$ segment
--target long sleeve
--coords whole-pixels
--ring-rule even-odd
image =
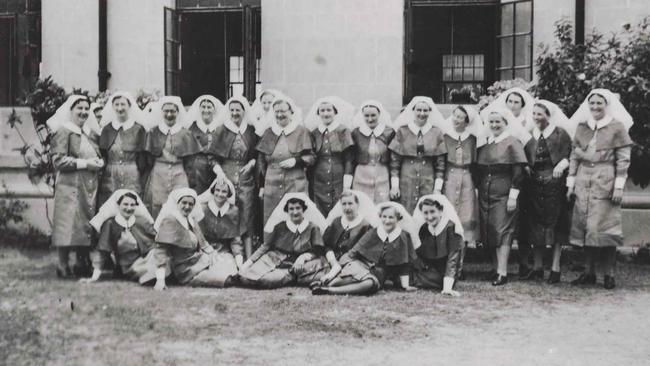
[[[615,165],[616,169],[615,188],[620,189],[624,188],[628,173],[628,169],[630,165],[631,157],[631,146],[622,147],[616,148],[614,152],[615,156]]]
[[[574,146],[571,151],[569,159],[569,168],[566,186],[572,188],[575,184],[575,178],[580,162],[578,158],[576,150],[577,148],[574,143]]]
[[[442,154],[434,157],[434,166],[435,178],[438,179],[444,179],[445,172],[446,166],[447,155],[446,154]]]
[[[344,166],[344,174],[347,175],[353,175],[354,171],[354,147],[348,147],[343,153],[342,158],[343,156]]]
[[[511,165],[512,177],[512,184],[511,189],[513,189],[520,190],[524,179],[524,174],[523,165],[521,164],[513,164]]]
[[[398,178],[399,180],[403,158],[401,155],[391,151],[390,156],[390,165],[389,163],[390,171],[390,177],[393,178]]]
[[[314,165],[316,160],[316,154],[312,151],[314,150],[311,150],[307,151],[303,151],[301,154],[299,159],[296,159],[296,167],[310,167]]]
[[[265,176],[268,164],[266,159],[266,155],[262,153],[259,153],[256,162],[256,174],[259,188],[264,188],[265,182]]]
[[[460,260],[461,250],[456,250],[448,254],[447,259],[445,273],[444,277],[450,277],[455,278],[457,273],[459,261]]]
[[[157,268],[166,268],[167,265],[171,258],[167,244],[156,243],[156,245],[153,250],[155,254],[153,254]]]
[[[268,242],[264,242],[250,257],[249,260],[252,262],[256,262],[257,260],[271,249],[271,246],[266,243]]]
[[[52,160],[54,167],[57,171],[68,172],[79,170],[78,161],[79,159],[66,154],[69,150],[69,134],[60,132],[54,134],[51,142]]]

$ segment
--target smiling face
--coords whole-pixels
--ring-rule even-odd
[[[176,124],[176,119],[179,111],[177,106],[176,105],[176,104],[171,103],[167,103],[162,106],[162,111],[165,124],[170,127]]]
[[[127,219],[129,219],[134,213],[137,206],[138,206],[137,201],[132,198],[127,196],[123,196],[121,199],[120,203],[118,205],[118,209],[121,216]]]
[[[178,201],[177,206],[178,210],[182,215],[184,217],[188,217],[192,211],[195,205],[195,201],[194,197],[190,196],[184,196]]]
[[[200,106],[201,117],[204,123],[209,124],[212,122],[215,112],[215,107],[213,103],[209,100],[204,100],[200,103],[199,108]]]
[[[494,113],[490,113],[488,120],[489,122],[489,126],[490,130],[495,137],[499,136],[505,129],[507,125],[507,124],[504,119],[499,113],[493,112]]]
[[[387,207],[389,208],[384,208],[381,212],[380,216],[384,230],[388,233],[392,232],[397,226],[398,220],[399,222],[398,215],[396,209],[392,207]]]
[[[415,117],[415,123],[420,127],[421,127],[426,123],[431,112],[431,108],[427,103],[423,102],[418,102],[420,103],[415,104],[413,108],[413,110]]]
[[[89,115],[90,111],[90,105],[87,100],[80,100],[73,106],[71,110],[72,122],[81,127],[86,121]]]
[[[330,125],[333,121],[337,113],[334,106],[330,103],[321,103],[317,109],[317,113],[321,119],[322,122],[326,125]]]
[[[378,108],[373,106],[365,106],[362,110],[365,122],[370,129],[374,129],[379,123],[379,117],[380,113]]]
[[[304,219],[304,210],[302,204],[301,204],[297,202],[295,203],[288,203],[287,206],[287,212],[290,218],[291,222],[295,224],[295,225],[299,225]]]
[[[512,92],[506,99],[506,106],[511,110],[515,117],[518,117],[521,112],[522,108],[524,107],[523,103],[523,98],[517,93]]]
[[[422,214],[426,222],[430,225],[435,227],[439,222],[442,215],[442,211],[434,205],[424,204],[421,209]]]
[[[533,120],[535,124],[540,131],[543,131],[549,124],[549,116],[546,109],[545,108],[541,106],[535,105],[533,108]]]
[[[293,112],[290,106],[287,102],[283,101],[273,105],[273,109],[275,114],[276,121],[280,127],[286,127],[291,121],[292,115],[293,117]]]
[[[227,184],[223,183],[225,184],[217,184],[214,186],[213,193],[215,203],[220,207],[226,202],[230,194],[230,190]]]
[[[453,112],[452,117],[452,121],[454,129],[458,132],[464,132],[468,124],[468,114],[459,108],[456,108]]]
[[[274,95],[268,92],[267,92],[262,95],[261,100],[261,104],[264,111],[264,112],[268,112],[271,108],[273,102],[274,96]]]
[[[117,117],[120,122],[124,122],[129,118],[130,103],[126,97],[119,96],[113,99],[112,103],[112,107]]]
[[[352,221],[356,219],[358,215],[358,211],[359,205],[356,201],[356,197],[352,195],[348,195],[341,198],[341,206],[343,213],[348,221]]]
[[[589,108],[593,118],[596,120],[602,119],[605,115],[606,111],[607,103],[606,99],[602,96],[597,94],[593,94],[588,100]]]
[[[243,118],[244,110],[243,106],[238,102],[234,101],[229,104],[229,109],[231,121],[237,125],[238,127],[241,123]]]

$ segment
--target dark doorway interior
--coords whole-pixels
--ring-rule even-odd
[[[13,74],[14,62],[15,22],[15,18],[12,16],[0,16],[0,105],[10,105],[14,102],[13,97],[13,89],[14,85]]]

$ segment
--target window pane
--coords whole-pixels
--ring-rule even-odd
[[[464,65],[462,65],[466,68],[471,67],[473,67],[473,56],[471,55],[465,55],[464,58]]]
[[[450,68],[444,68],[443,71],[443,79],[444,81],[448,81],[452,80],[452,69]]]
[[[513,79],[513,71],[511,70],[502,70],[498,73],[500,74],[499,79],[502,80],[509,80]]]
[[[243,84],[231,84],[231,97],[234,96],[242,96],[243,94]]]
[[[472,81],[474,78],[473,72],[473,68],[465,68],[463,72],[463,80],[470,81]]]
[[[477,66],[481,66],[481,68],[484,64],[484,55],[475,55],[474,58],[474,66],[479,67]]]
[[[442,62],[443,67],[450,67],[451,61],[451,55],[443,55],[443,64]]]
[[[462,69],[460,68],[455,68],[453,72],[453,80],[459,81],[457,80],[462,80]]]
[[[513,47],[513,37],[506,37],[501,39],[500,40],[500,67],[512,67]]]
[[[526,80],[529,81],[532,79],[531,76],[531,70],[530,68],[526,68],[524,69],[516,69],[515,72],[515,78],[521,78]]]
[[[501,5],[501,24],[500,33],[501,35],[513,33],[513,27],[514,19],[513,21],[514,4],[510,4],[506,5]]]
[[[484,81],[484,72],[483,68],[475,68],[474,71],[474,80],[479,81]]]
[[[461,66],[462,68],[462,64],[463,56],[461,55],[454,55],[454,67],[460,68]]]
[[[524,32],[530,32],[531,28],[532,2],[526,2],[516,3],[515,14],[515,32],[519,33]]]
[[[515,66],[529,66],[531,63],[531,35],[526,35],[524,36],[515,36]]]

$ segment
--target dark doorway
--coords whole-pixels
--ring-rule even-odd
[[[15,65],[15,16],[6,15],[8,16],[0,15],[0,105],[12,105],[15,101],[13,100],[14,92],[14,83],[13,72]]]
[[[494,80],[495,61],[497,5],[486,1],[464,5],[462,1],[434,2],[407,1],[406,21],[405,83],[404,102],[417,95],[431,96],[436,103],[475,103],[479,97]]]

